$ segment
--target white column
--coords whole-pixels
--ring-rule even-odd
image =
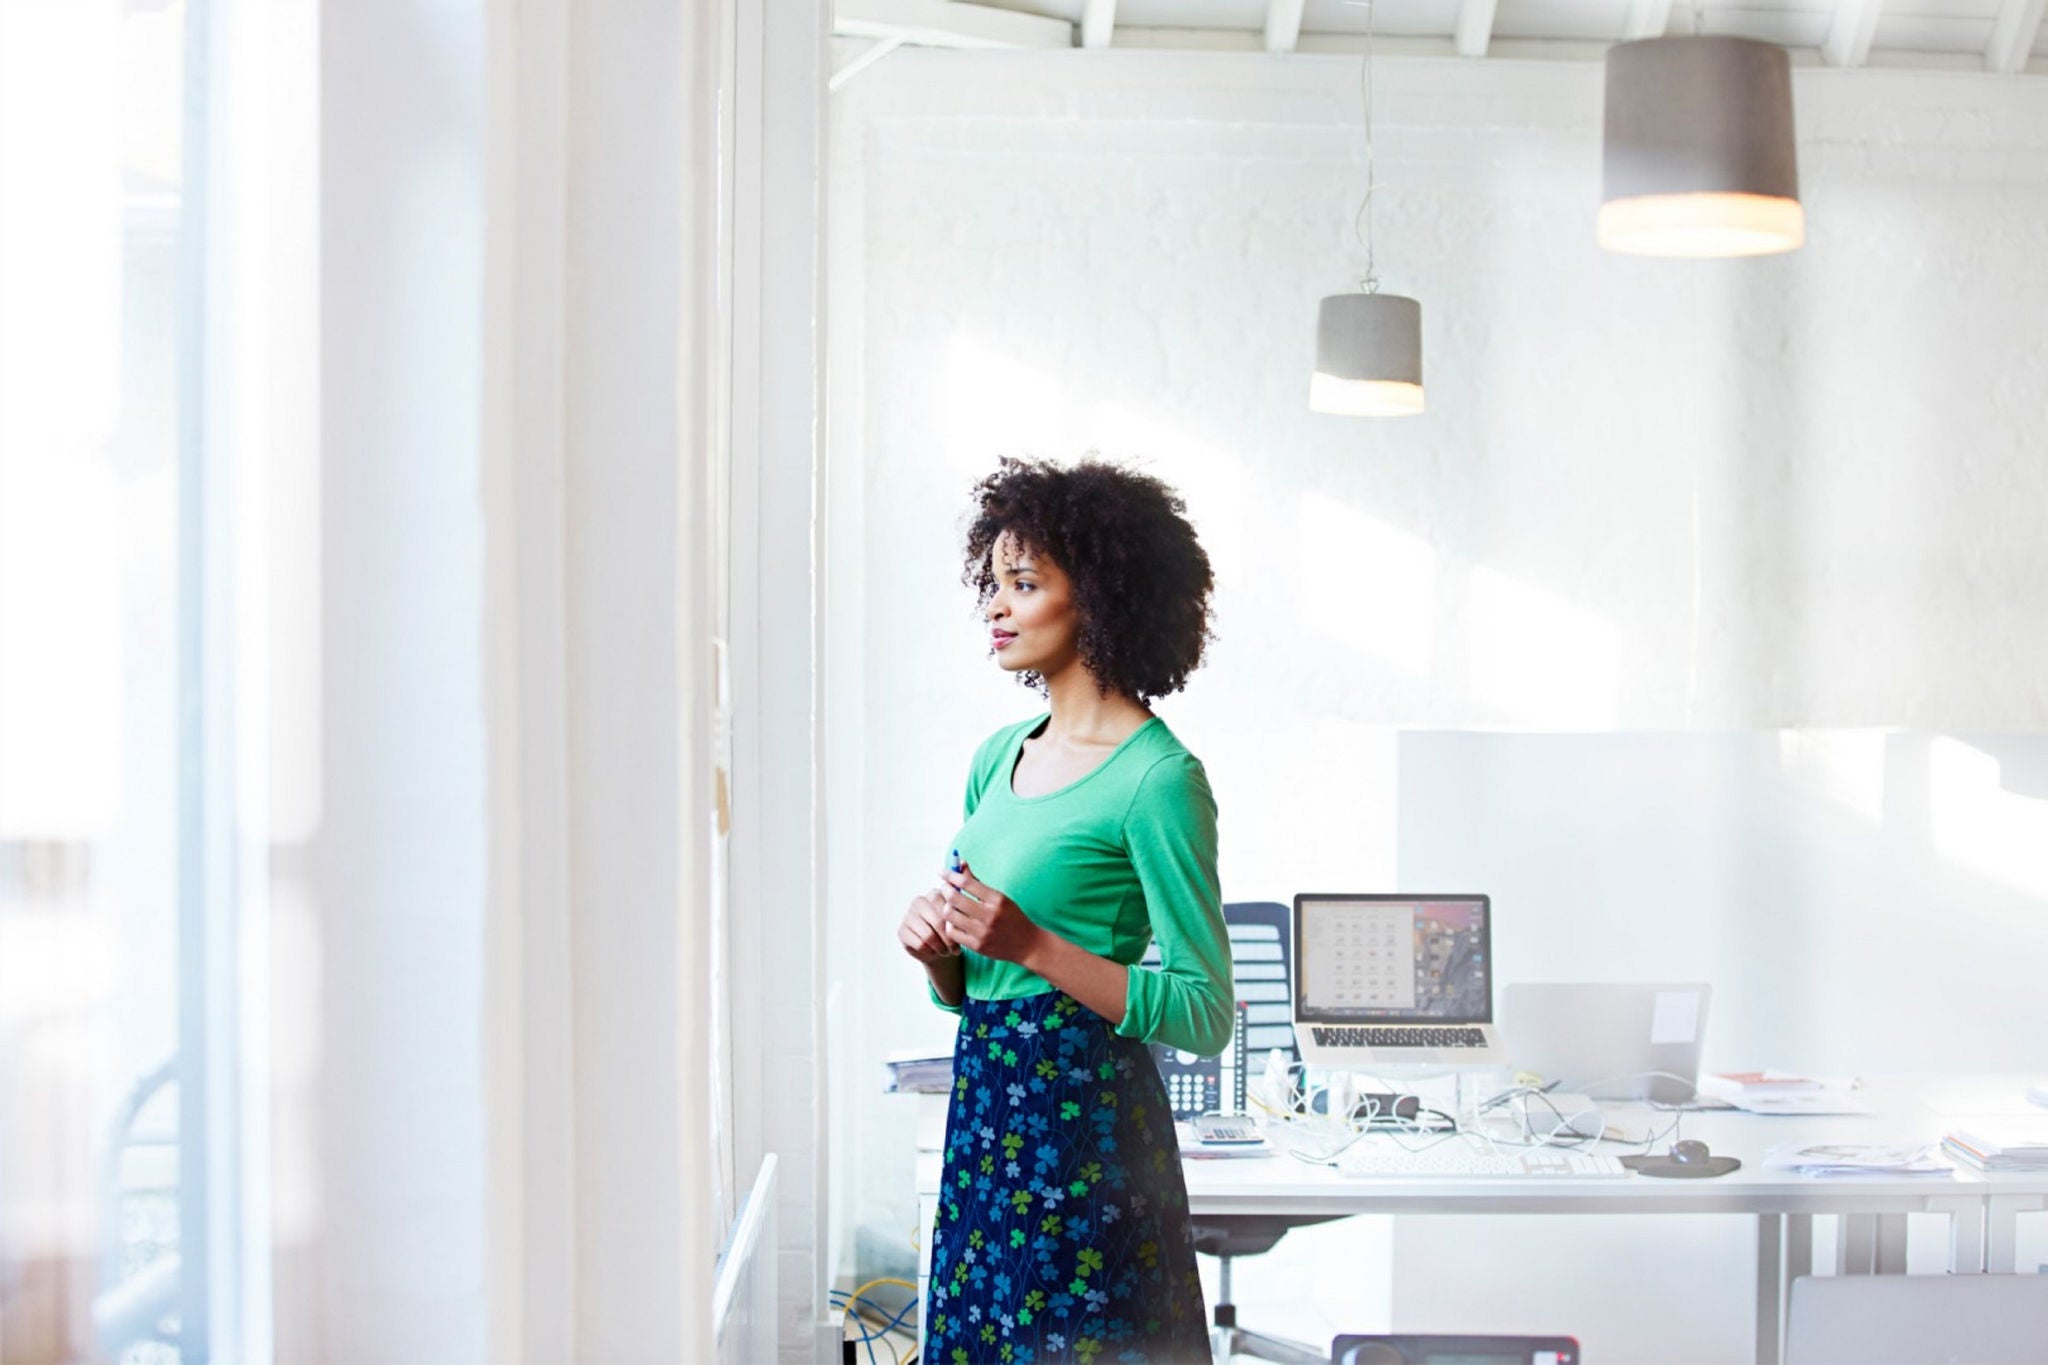
[[[321,809],[311,838],[318,1033],[312,1242],[280,1283],[279,1355],[317,1361],[707,1360],[715,1226],[708,1110],[709,532],[716,108],[725,5],[676,0],[370,0],[321,8]]]
[[[480,628],[484,613],[481,413],[484,10],[415,0],[357,0],[320,7],[320,336],[319,797],[308,840],[312,979],[276,983],[282,1006],[299,990],[317,990],[313,1166],[280,1169],[281,1179],[314,1183],[310,1245],[280,1244],[279,1356],[333,1362],[391,1360],[486,1363],[484,1270],[486,1096],[481,1069],[490,756],[485,742]]]

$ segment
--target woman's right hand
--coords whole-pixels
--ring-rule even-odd
[[[898,930],[899,940],[908,954],[922,965],[959,954],[959,947],[948,938],[945,931],[944,889],[935,889],[914,899]]]

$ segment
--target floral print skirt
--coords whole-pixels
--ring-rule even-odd
[[[1062,991],[1015,999],[965,1002],[954,1054],[954,1081],[932,1253],[924,1361],[932,1365],[1038,1365],[1042,1362],[1207,1362],[1211,1354],[1175,1132],[1165,1089],[1145,1044],[1117,1036],[1107,1021]]]

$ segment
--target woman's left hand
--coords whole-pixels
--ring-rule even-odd
[[[1041,944],[1046,931],[1031,920],[1012,900],[973,877],[970,866],[964,863],[961,872],[943,871],[940,876],[952,887],[944,894],[946,934],[951,940],[989,958],[1024,963]]]

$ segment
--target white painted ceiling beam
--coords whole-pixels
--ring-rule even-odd
[[[1988,70],[2004,74],[2020,73],[2027,64],[2044,19],[2044,0],[2003,0],[1985,54],[1985,65]]]
[[[1105,48],[1110,46],[1115,20],[1116,0],[1086,0],[1081,23],[1081,45],[1086,48]]]
[[[833,33],[844,37],[899,38],[905,43],[923,46],[958,48],[1072,48],[1074,26],[1067,20],[1033,15],[956,0],[836,0]]]
[[[1460,56],[1481,57],[1486,55],[1491,38],[1498,0],[1461,0],[1454,35],[1454,45]]]
[[[1830,26],[1821,46],[1822,59],[1829,65],[1837,67],[1858,67],[1866,65],[1875,35],[1883,0],[1838,0]]]
[[[1669,26],[1672,0],[1633,0],[1622,38],[1627,41],[1664,36]]]
[[[1264,32],[1265,51],[1282,53],[1294,51],[1298,43],[1306,0],[1269,0]]]

